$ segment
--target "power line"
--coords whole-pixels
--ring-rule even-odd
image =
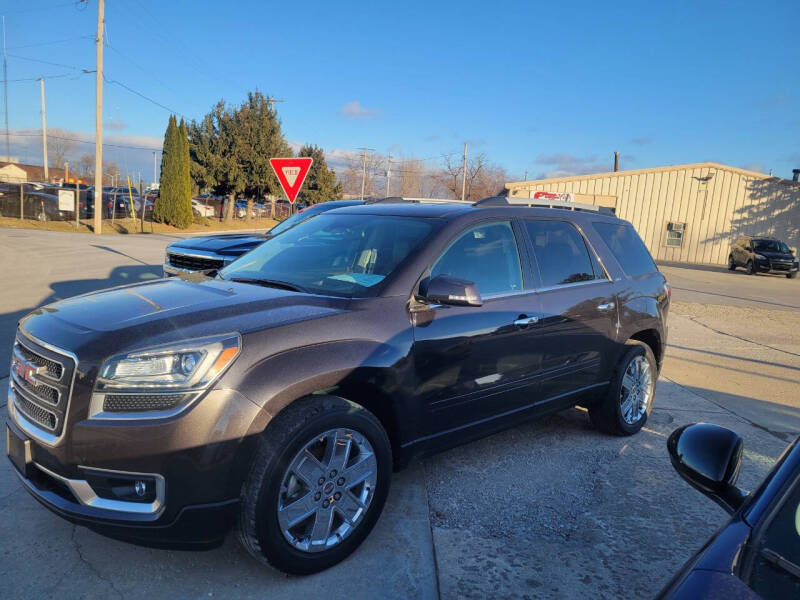
[[[103,142],[102,146],[130,149],[145,150],[153,152],[162,152],[162,149],[158,149],[152,147],[118,144]],[[49,138],[80,143],[93,145],[95,144],[94,140],[83,140],[76,138],[67,137],[48,134]],[[12,137],[41,137],[41,133],[21,133],[17,132],[8,134]]]
[[[76,79],[80,78],[84,74],[65,73],[67,74],[57,74],[43,75],[35,77],[13,79],[3,80],[9,83],[31,81],[37,81],[43,78],[46,79],[62,78],[66,77],[72,79]]]
[[[4,15],[14,14],[18,14],[36,12],[42,12],[49,11],[56,8],[60,8],[68,6],[76,6],[81,3],[80,0],[77,1],[73,0],[74,1],[66,2],[61,4],[51,5],[50,6],[22,9],[8,11],[4,11]]]
[[[59,44],[83,39],[94,39],[90,36],[80,36],[58,40],[28,44],[21,45],[9,46],[9,48],[13,49],[17,49],[28,48]]]
[[[12,54],[7,54],[7,56],[23,60],[45,64],[49,65],[62,67],[77,70],[81,70],[81,67],[48,61]]]
[[[107,83],[117,85],[136,95],[161,108],[173,114],[176,114],[180,116],[186,118],[183,114],[168,107],[134,89],[119,81],[110,79],[104,76],[103,78]]]

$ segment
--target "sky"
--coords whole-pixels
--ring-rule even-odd
[[[464,145],[506,169],[513,180],[611,170],[614,151],[619,151],[624,170],[710,160],[791,178],[791,169],[800,167],[800,18],[795,1],[729,2],[596,2],[482,1],[330,2],[106,0],[104,141],[141,150],[109,146],[105,151],[125,172],[152,174],[152,148],[160,148],[170,111],[189,119],[201,119],[218,100],[239,104],[253,88],[284,101],[276,105],[288,141],[319,144],[331,156],[346,156],[363,146],[396,156],[423,158],[433,168],[444,154],[461,154]],[[12,154],[27,162],[41,162],[39,82],[31,78],[45,76],[47,125],[92,141],[95,121],[94,75],[81,72],[95,69],[96,0],[0,0],[6,24],[9,130],[29,134],[13,138]],[[80,144],[78,153],[93,152],[91,144]]]

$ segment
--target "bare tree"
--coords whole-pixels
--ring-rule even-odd
[[[93,175],[94,171],[95,159],[95,155],[86,153],[88,154],[82,154],[79,160],[78,165],[79,172],[81,176],[87,178]]]
[[[50,128],[48,131],[48,154],[50,158],[51,166],[58,168],[63,168],[65,161],[76,151],[77,143],[68,138],[74,133],[58,128]]]
[[[364,196],[378,196],[385,191],[383,176],[385,172],[386,157],[369,151],[366,155],[366,165],[364,181]],[[347,161],[347,166],[340,179],[344,193],[348,195],[357,196],[361,194],[362,175],[364,171],[364,156],[360,154],[353,154]]]
[[[463,168],[462,159],[455,154],[443,155],[443,166],[440,172],[439,177],[441,184],[447,191],[450,196],[457,199],[461,199]],[[481,153],[469,159],[467,163],[465,200],[474,201],[484,197],[481,193],[486,187],[480,183],[488,166],[486,156]]]

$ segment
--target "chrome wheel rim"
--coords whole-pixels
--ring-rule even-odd
[[[620,403],[621,415],[626,423],[632,425],[638,422],[645,413],[652,397],[653,385],[652,371],[649,361],[643,356],[638,356],[630,361],[623,376],[620,394]]]
[[[341,428],[329,430],[307,442],[292,460],[282,479],[277,509],[278,522],[285,539],[296,549],[307,552],[320,552],[338,545],[356,529],[363,519],[373,498],[377,479],[377,462],[373,448],[365,436],[351,429]]]

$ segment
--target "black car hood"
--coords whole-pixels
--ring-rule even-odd
[[[347,309],[347,300],[301,293],[217,279],[206,279],[196,282],[170,278],[115,288],[62,300],[35,310],[21,321],[21,327],[36,338],[86,357],[90,359],[133,348],[210,335],[233,332],[244,333],[337,314]]]
[[[209,252],[213,252],[224,255],[228,254],[233,255],[239,255],[250,250],[263,243],[269,237],[265,234],[225,234],[223,235],[196,237],[174,242],[168,246],[168,250],[183,251],[199,250]]]

